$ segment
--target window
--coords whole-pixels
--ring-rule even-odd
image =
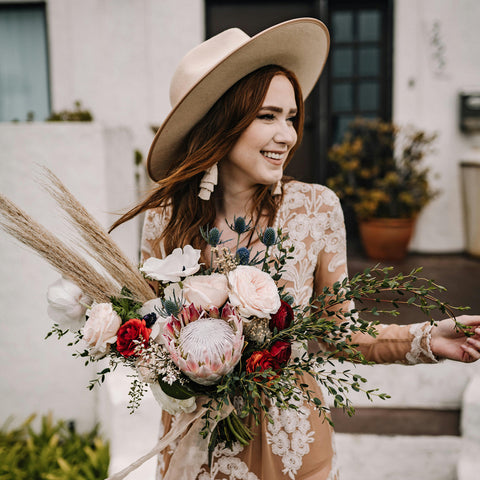
[[[44,120],[49,114],[50,109],[47,48],[45,11],[45,3],[18,3],[14,4],[0,4],[0,121],[6,121]]]
[[[383,1],[357,2],[336,0],[329,2],[329,23],[332,35],[329,77],[330,120],[329,144],[337,143],[341,140],[348,125],[356,116],[389,120],[391,113],[391,27],[389,23],[391,16],[388,11],[391,2]]]

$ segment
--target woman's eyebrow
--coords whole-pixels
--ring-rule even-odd
[[[277,113],[281,113],[283,112],[283,108],[276,106],[270,106],[266,105],[268,106],[262,106],[260,109],[261,111],[264,110],[272,111]],[[289,110],[289,114],[293,114],[297,113],[297,108],[293,108]]]

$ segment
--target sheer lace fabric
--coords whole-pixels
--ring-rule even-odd
[[[250,425],[255,432],[255,438],[247,448],[239,446],[232,450],[218,446],[214,453],[211,470],[203,466],[197,480],[264,480],[272,478],[298,480],[333,480],[337,478],[333,433],[328,423],[321,418],[316,411],[307,405],[299,405],[299,410],[280,411],[272,405],[270,412],[274,420],[273,424],[266,422],[257,427]],[[293,181],[284,184],[284,197],[275,221],[275,227],[280,227],[289,234],[289,242],[295,246],[295,257],[289,262],[282,280],[298,305],[306,305],[316,292],[320,293],[324,286],[330,286],[347,275],[345,230],[342,210],[336,195],[326,187]],[[430,350],[430,326],[426,323],[408,326],[382,325],[376,338],[357,334],[353,339],[367,359],[379,363],[403,363],[407,364],[436,361]],[[144,259],[153,256],[164,256],[160,246],[156,242],[165,225],[167,212],[154,208],[146,213],[141,253]],[[167,466],[171,455],[167,452],[160,461],[158,479]],[[322,397],[319,386],[309,377],[305,376],[302,380],[307,383]],[[167,432],[170,427],[173,417],[163,414],[163,427]]]

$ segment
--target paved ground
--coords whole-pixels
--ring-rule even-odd
[[[468,313],[480,314],[480,259],[461,254],[455,255],[430,255],[410,254],[404,261],[396,263],[390,262],[380,262],[369,259],[365,256],[359,247],[354,244],[349,250],[349,271],[350,275],[380,263],[381,266],[394,266],[394,271],[408,273],[413,269],[420,266],[424,268],[420,275],[426,277],[447,288],[447,292],[441,294],[442,299],[452,305],[458,305],[471,307]],[[411,323],[425,320],[423,313],[411,307],[400,308],[401,315],[393,319],[387,315],[380,320],[384,323]],[[443,318],[443,314],[436,314],[434,318],[439,319]]]

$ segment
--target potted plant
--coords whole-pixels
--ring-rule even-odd
[[[432,189],[428,181],[429,169],[422,164],[425,156],[430,151],[437,134],[428,134],[412,127],[399,127],[393,123],[360,118],[351,123],[341,143],[333,146],[329,152],[329,158],[336,172],[327,180],[327,185],[335,191],[345,205],[351,207],[355,212],[363,245],[368,256],[380,260],[401,260],[406,254],[418,213],[438,192]]]

